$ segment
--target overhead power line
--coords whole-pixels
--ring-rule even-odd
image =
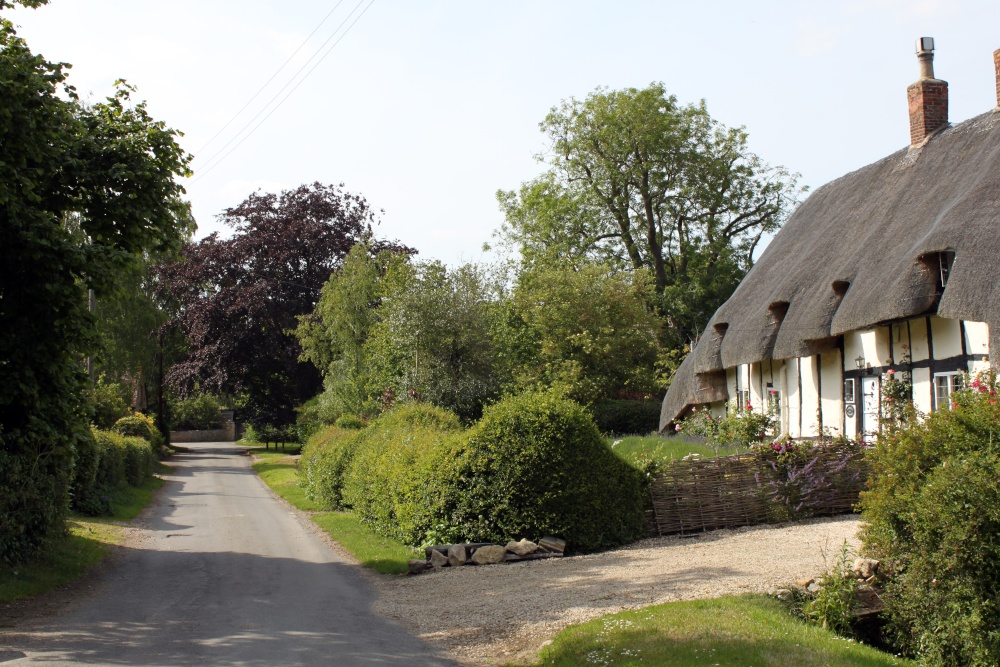
[[[324,42],[319,48],[272,98],[269,102],[248,121],[238,133],[209,158],[206,165],[196,177],[191,181],[192,186],[222,162],[259,128],[297,89],[325,59],[342,40],[375,2],[371,0],[336,40],[323,53],[323,50],[351,18],[354,13],[364,4],[366,0],[360,0],[332,34]],[[317,56],[320,56],[314,65],[296,82],[296,79]],[[253,124],[273,103],[274,105],[260,121],[250,129]],[[275,104],[279,97],[294,81],[295,85]],[[227,151],[226,150],[238,137],[239,141]]]
[[[250,105],[291,61],[302,49],[321,27],[333,14],[344,0],[339,0],[329,13],[325,16],[308,36],[303,41],[296,49],[247,102],[231,119],[197,151],[195,155],[199,154],[207,148],[224,130],[230,126],[243,111],[247,109]]]

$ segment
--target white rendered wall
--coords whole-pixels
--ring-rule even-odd
[[[823,428],[834,435],[842,435],[843,411],[844,407],[843,394],[843,368],[840,349],[826,352],[819,356],[821,385],[820,390]]]
[[[924,317],[919,319],[911,320],[907,323],[909,331],[911,359],[912,362],[926,361],[930,358],[927,331],[927,321]]]
[[[971,355],[989,355],[989,327],[988,323],[965,321],[966,345],[967,353]]]
[[[916,368],[912,370],[913,398],[913,403],[917,411],[927,414],[931,412],[933,408],[933,385],[931,379],[931,373],[929,368]]]
[[[819,434],[817,421],[819,402],[819,388],[817,374],[817,359],[814,355],[801,359],[802,381],[802,424],[801,437],[814,437]]]
[[[960,321],[932,316],[930,320],[931,324],[931,342],[933,359],[940,360],[962,355],[962,341]]]
[[[787,432],[790,437],[795,438],[802,437],[800,430],[800,400],[799,377],[799,369],[803,359],[791,359],[786,361],[786,389],[785,396],[787,416]]]

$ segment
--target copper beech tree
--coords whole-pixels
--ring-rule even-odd
[[[385,249],[414,253],[398,243],[372,239],[376,216],[364,197],[343,191],[342,187],[316,183],[277,193],[254,192],[243,203],[225,210],[218,218],[233,229],[232,237],[222,238],[217,232],[185,248],[181,260],[160,267],[164,288],[179,306],[179,314],[172,324],[180,326],[188,339],[188,354],[167,373],[167,382],[182,396],[198,387],[237,396],[244,420],[258,424],[285,425],[294,421],[294,408],[316,394],[321,389],[321,376],[314,365],[300,361],[301,347],[292,332],[298,324],[296,317],[310,313],[319,299],[322,287],[356,243],[366,241],[374,254]]]

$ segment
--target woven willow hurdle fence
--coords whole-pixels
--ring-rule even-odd
[[[862,446],[850,444],[822,444],[784,454],[772,451],[734,455],[702,460],[697,459],[676,461],[666,466],[651,480],[652,512],[647,518],[647,525],[657,535],[698,532],[711,529],[773,523],[809,517],[826,516],[852,512],[866,483],[868,474]]]

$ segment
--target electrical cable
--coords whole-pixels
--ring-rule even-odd
[[[323,61],[342,40],[367,11],[376,0],[370,0],[368,4],[333,44],[326,51],[314,65],[268,113],[261,121],[248,132],[229,150],[223,154],[223,151],[251,126],[278,98],[316,57],[366,0],[361,0],[317,51],[254,117],[228,142],[213,155],[199,175],[191,181],[191,185],[196,183],[219,164],[234,151],[247,139],[280,107]]]
[[[236,119],[266,88],[275,78],[301,50],[343,2],[343,0],[339,0],[333,8],[320,22],[298,47],[234,116],[214,135],[199,149],[195,153],[196,156],[203,151],[227,128],[233,123]]]

